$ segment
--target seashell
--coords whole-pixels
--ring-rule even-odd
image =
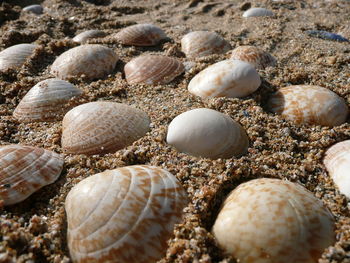
[[[265,69],[265,68],[270,66],[272,67],[276,65],[276,60],[272,55],[268,53],[263,50],[253,46],[240,46],[236,48],[233,51],[231,55],[231,59],[243,61],[250,63],[251,65],[257,69]]]
[[[226,115],[214,110],[203,108],[199,108],[182,113],[172,120],[168,128],[167,139],[167,143],[174,146],[178,150],[194,156],[214,159],[221,158],[229,158],[242,155],[247,152],[249,141],[244,129],[241,126],[241,125]]]
[[[333,33],[325,31],[319,30],[309,30],[305,31],[307,35],[314,37],[315,37],[327,40],[331,40],[341,42],[349,42],[349,40],[338,34]]]
[[[349,198],[350,198],[350,172],[349,174],[350,168],[350,140],[345,140],[347,141],[340,142],[334,145],[327,150],[325,154],[324,160],[324,164],[329,174],[339,189],[340,192]]]
[[[184,72],[184,68],[183,64],[179,61],[177,59],[159,55],[143,55],[133,59],[125,65],[124,70],[126,79],[129,84],[136,84],[140,83],[149,84],[166,84],[170,82],[179,75]]]
[[[243,17],[259,17],[270,16],[274,16],[274,13],[271,11],[267,9],[263,8],[251,8],[249,9],[243,13]]]
[[[181,39],[181,44],[182,50],[186,55],[186,57],[200,57],[213,54],[220,54],[225,53],[232,48],[229,43],[223,38],[215,32],[199,31],[195,31],[187,34]]]
[[[158,167],[142,165],[143,166],[130,166],[107,171],[88,177],[76,185],[69,193],[66,199],[65,207],[67,215],[68,229],[68,245],[73,262],[117,262],[121,263],[138,262],[155,262],[165,255],[167,245],[166,241],[172,236],[174,224],[180,223],[182,211],[188,202],[185,191],[175,177],[167,171]]]
[[[335,240],[333,216],[313,194],[300,185],[286,181],[264,178],[250,181],[240,185],[229,194],[222,207],[214,224],[212,231],[219,244],[226,252],[234,257],[241,263],[265,263],[269,262],[298,263],[306,263],[317,262],[324,249],[333,244]]]
[[[33,53],[34,49],[38,47],[37,45],[31,44],[19,44],[10,47],[0,52],[0,71],[5,71],[9,69],[15,69],[20,68]]]
[[[67,79],[75,77],[79,77],[84,76],[89,79],[95,79],[104,77],[113,71],[118,60],[118,57],[112,49],[105,47],[101,45],[93,44],[86,44],[71,49],[65,52],[58,57],[54,62],[51,67],[51,73],[57,77],[63,79]]]
[[[23,8],[22,11],[25,12],[33,13],[38,15],[43,13],[43,7],[41,5],[33,4],[35,5],[30,5]]]
[[[190,82],[188,86],[189,92],[202,98],[224,97],[237,98],[247,96],[257,90],[261,83],[260,77],[255,68],[248,63],[237,60],[224,60],[210,66],[198,73]]]
[[[64,115],[72,105],[72,98],[76,96],[80,96],[83,92],[67,81],[52,78],[40,82],[30,89],[13,112],[13,116],[22,122],[49,121],[61,119],[63,113]]]
[[[0,200],[2,200],[4,205],[10,205],[18,203],[24,200],[36,191],[44,186],[52,183],[57,180],[63,168],[64,159],[58,154],[41,148],[19,145],[0,146]]]
[[[68,153],[81,154],[86,154],[90,155],[95,154],[112,153],[129,145],[146,134],[149,130],[150,121],[147,115],[140,110],[128,105],[112,102],[90,102],[78,106],[69,111],[63,118],[62,148]]]
[[[268,106],[271,110],[273,112],[281,115],[288,120],[291,120],[297,123],[304,123],[328,126],[336,126],[345,122],[348,114],[348,108],[344,100],[336,94],[328,89],[317,86],[307,85],[296,85],[279,89],[279,91],[272,95],[268,103]]]
[[[162,40],[166,39],[167,37],[163,30],[158,27],[151,24],[139,24],[135,25],[129,26],[114,35],[118,42],[125,45],[142,46],[154,46],[158,44]]]
[[[106,33],[100,30],[89,30],[82,32],[75,36],[72,40],[75,42],[80,43],[84,43],[88,41],[90,39],[102,37],[105,37],[106,35]]]

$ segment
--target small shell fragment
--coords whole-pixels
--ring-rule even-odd
[[[251,8],[249,9],[243,13],[243,17],[260,17],[269,16],[273,16],[274,14],[273,12],[267,9],[263,8]]]
[[[82,32],[75,36],[72,40],[75,42],[83,44],[87,42],[90,39],[104,37],[106,36],[106,33],[104,31],[98,30],[88,30],[83,32]]]
[[[33,4],[35,5],[30,5],[23,8],[22,11],[25,12],[33,13],[38,15],[43,13],[43,7],[41,5]]]
[[[321,30],[308,30],[306,31],[305,31],[307,35],[314,37],[320,38],[322,39],[335,41],[342,42],[348,42],[350,41],[341,35],[325,31]]]
[[[10,47],[0,52],[0,71],[5,71],[9,69],[15,69],[20,68],[33,53],[33,51],[39,46],[32,44],[19,44]]]
[[[236,48],[235,48],[232,53],[231,55],[231,59],[243,61],[247,62],[254,66],[257,69],[265,69],[265,68],[270,66],[272,67],[276,65],[276,59],[270,54],[259,48],[252,46],[240,46]]]

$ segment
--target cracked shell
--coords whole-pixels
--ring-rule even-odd
[[[19,44],[10,47],[0,52],[0,71],[5,71],[9,69],[15,69],[20,68],[33,53],[34,51],[38,46],[33,44]]]
[[[259,48],[252,46],[238,46],[240,47],[235,48],[232,53],[231,55],[231,59],[237,60],[244,61],[249,63],[257,69],[264,69],[267,67],[272,67],[276,65],[276,59],[270,54]]]
[[[251,8],[249,9],[243,13],[243,17],[259,17],[274,16],[274,13],[271,11],[267,9],[263,8]]]
[[[82,32],[75,36],[72,40],[75,42],[83,44],[84,43],[91,39],[96,38],[105,37],[106,35],[107,34],[103,31],[99,30],[89,30]]]

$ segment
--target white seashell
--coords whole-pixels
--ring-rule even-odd
[[[200,57],[209,55],[214,54],[220,54],[225,53],[231,49],[230,43],[215,32],[199,31],[195,31],[187,34],[181,39],[181,44],[182,50],[186,55],[186,57]]]
[[[230,158],[233,156],[239,156],[247,152],[249,141],[244,129],[235,121],[226,115],[214,110],[203,108],[199,108],[182,113],[172,120],[168,128],[167,139],[167,143],[174,146],[178,150],[194,156],[209,158],[213,159],[222,158]]]
[[[39,189],[46,185],[50,184],[57,180],[63,168],[64,159],[58,154],[41,148],[17,145],[0,146],[0,201],[2,200],[4,205],[10,205],[18,203],[22,201]]]
[[[106,35],[106,33],[100,30],[89,30],[82,32],[75,36],[72,40],[75,42],[80,43],[84,43],[88,41],[90,39],[102,37],[105,37]]]
[[[76,96],[80,96],[83,92],[67,81],[52,78],[42,81],[38,83],[32,88],[27,93],[13,112],[13,116],[22,122],[49,121],[60,119],[74,104],[71,99]]]
[[[87,262],[91,263],[100,262],[116,262],[120,263],[143,262],[155,262],[166,254],[166,240],[172,236],[174,224],[180,222],[183,208],[187,205],[186,193],[175,177],[166,170],[152,166],[130,166],[111,170],[88,177],[76,185],[69,193],[66,199],[65,207],[67,215],[68,229],[68,245],[73,262]]]
[[[34,49],[38,47],[37,45],[31,44],[19,44],[10,47],[0,52],[0,71],[5,71],[9,69],[15,69],[20,68],[33,53]]]
[[[23,8],[22,11],[24,12],[28,12],[36,14],[38,14],[38,15],[43,13],[43,7],[41,5],[33,4],[35,5],[30,5]]]
[[[350,198],[350,140],[345,140],[347,141],[340,142],[334,145],[327,150],[325,154],[324,160],[324,164],[329,174],[333,180],[335,184],[339,189],[340,192],[349,198]]]
[[[118,60],[118,57],[113,50],[107,47],[101,45],[93,44],[86,44],[71,49],[65,52],[58,57],[54,62],[51,67],[51,73],[57,77],[63,79],[68,79],[76,77],[84,76],[89,79],[95,79],[104,77],[113,71]]]
[[[150,121],[147,115],[142,111],[128,105],[112,102],[103,102],[92,102],[83,104],[76,107],[69,111],[63,118],[62,147],[67,153],[82,154],[96,154],[111,153],[130,145],[135,141],[145,135],[149,130]]]
[[[244,12],[243,17],[256,17],[269,16],[273,16],[274,14],[273,12],[267,9],[263,8],[251,8]]]
[[[237,60],[224,60],[210,66],[198,73],[190,82],[188,86],[189,92],[202,98],[224,97],[237,98],[247,96],[257,90],[261,83],[260,77],[255,68],[248,63]]]
[[[222,248],[242,263],[270,263],[274,262],[293,263],[305,263],[318,262],[323,250],[335,242],[334,223],[333,216],[313,194],[301,186],[291,182],[274,179],[263,178],[250,181],[239,186],[231,192],[225,201],[213,227],[213,233]]]

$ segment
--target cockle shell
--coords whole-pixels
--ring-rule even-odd
[[[62,147],[67,153],[82,154],[95,154],[112,153],[129,145],[146,134],[149,130],[150,121],[147,115],[142,111],[128,105],[112,102],[90,102],[78,106],[69,111],[63,118]]]
[[[325,154],[324,160],[324,164],[329,174],[339,189],[340,192],[350,198],[350,140],[346,140],[338,143],[334,145],[327,150]]]
[[[181,46],[182,50],[186,55],[186,57],[199,57],[214,54],[220,54],[225,53],[232,48],[229,43],[223,38],[215,32],[199,31],[195,31],[187,34],[181,39]]]
[[[142,165],[143,166],[130,166],[108,171],[91,176],[78,183],[68,194],[65,205],[68,225],[68,245],[73,262],[83,263],[108,262],[128,263],[135,262],[155,262],[165,255],[167,239],[172,236],[174,224],[181,222],[182,209],[187,205],[186,193],[175,177],[167,171],[158,167]]]
[[[20,68],[33,53],[33,51],[39,46],[32,44],[19,44],[10,47],[0,52],[0,71],[4,71],[10,69],[15,69]]]
[[[249,9],[243,13],[243,17],[256,17],[269,16],[273,16],[274,14],[273,12],[267,9],[263,8],[251,8]]]
[[[64,159],[58,154],[41,148],[19,145],[0,146],[0,201],[2,200],[5,205],[10,205],[18,203],[22,201],[39,189],[46,185],[53,183],[59,176],[63,168]]]
[[[43,13],[43,7],[41,5],[33,4],[35,5],[30,5],[23,8],[22,11],[24,12],[28,12],[33,13],[38,15]]]
[[[336,94],[328,89],[317,86],[307,85],[296,85],[294,86],[290,86],[279,89],[269,100],[268,105],[272,112],[279,114],[288,120],[291,120],[297,123],[305,123],[328,126],[336,126],[345,122],[348,114],[348,108],[344,100]]]
[[[252,46],[240,46],[236,48],[235,48],[232,53],[231,55],[231,59],[244,61],[249,63],[257,69],[265,69],[265,68],[270,66],[272,67],[276,65],[276,59],[270,54],[259,48]]]
[[[65,52],[58,57],[54,62],[51,67],[51,73],[57,77],[63,79],[67,79],[75,77],[79,77],[83,75],[89,79],[95,79],[104,77],[113,71],[118,60],[118,57],[113,50],[107,47],[101,45],[93,44],[86,44],[71,49]]]
[[[163,30],[158,27],[151,24],[138,24],[127,27],[123,29],[114,36],[120,43],[125,45],[142,46],[153,46],[158,44],[162,40],[167,38],[167,37]]]
[[[74,106],[71,100],[73,97],[80,96],[83,92],[70,83],[63,80],[52,78],[40,82],[30,89],[13,112],[13,116],[22,122],[49,121],[60,119],[64,113],[69,110],[70,107]]]
[[[124,70],[126,79],[129,84],[136,84],[140,83],[149,84],[166,84],[170,82],[179,75],[184,72],[184,67],[182,63],[176,59],[170,57],[158,55],[143,55],[133,59],[125,65]]]
[[[249,143],[249,141],[244,129],[235,121],[226,115],[214,110],[203,108],[199,108],[182,113],[172,120],[168,128],[167,139],[167,143],[174,146],[178,150],[194,156],[209,158],[213,159],[222,158],[230,158],[233,156],[239,156],[246,153]]]
[[[82,32],[75,36],[72,40],[75,42],[80,43],[84,43],[88,41],[89,39],[102,37],[106,36],[106,33],[104,31],[98,30],[89,30]]]
[[[225,201],[212,229],[214,235],[222,248],[242,263],[316,263],[324,250],[335,242],[334,225],[334,219],[330,212],[324,207],[322,203],[303,187],[297,184],[282,180],[265,178],[250,181],[239,186],[231,192]]]
[[[237,60],[224,60],[210,66],[198,73],[190,82],[188,86],[189,92],[202,98],[225,97],[236,98],[247,96],[257,90],[261,83],[259,75],[254,67],[249,64],[249,63]]]

